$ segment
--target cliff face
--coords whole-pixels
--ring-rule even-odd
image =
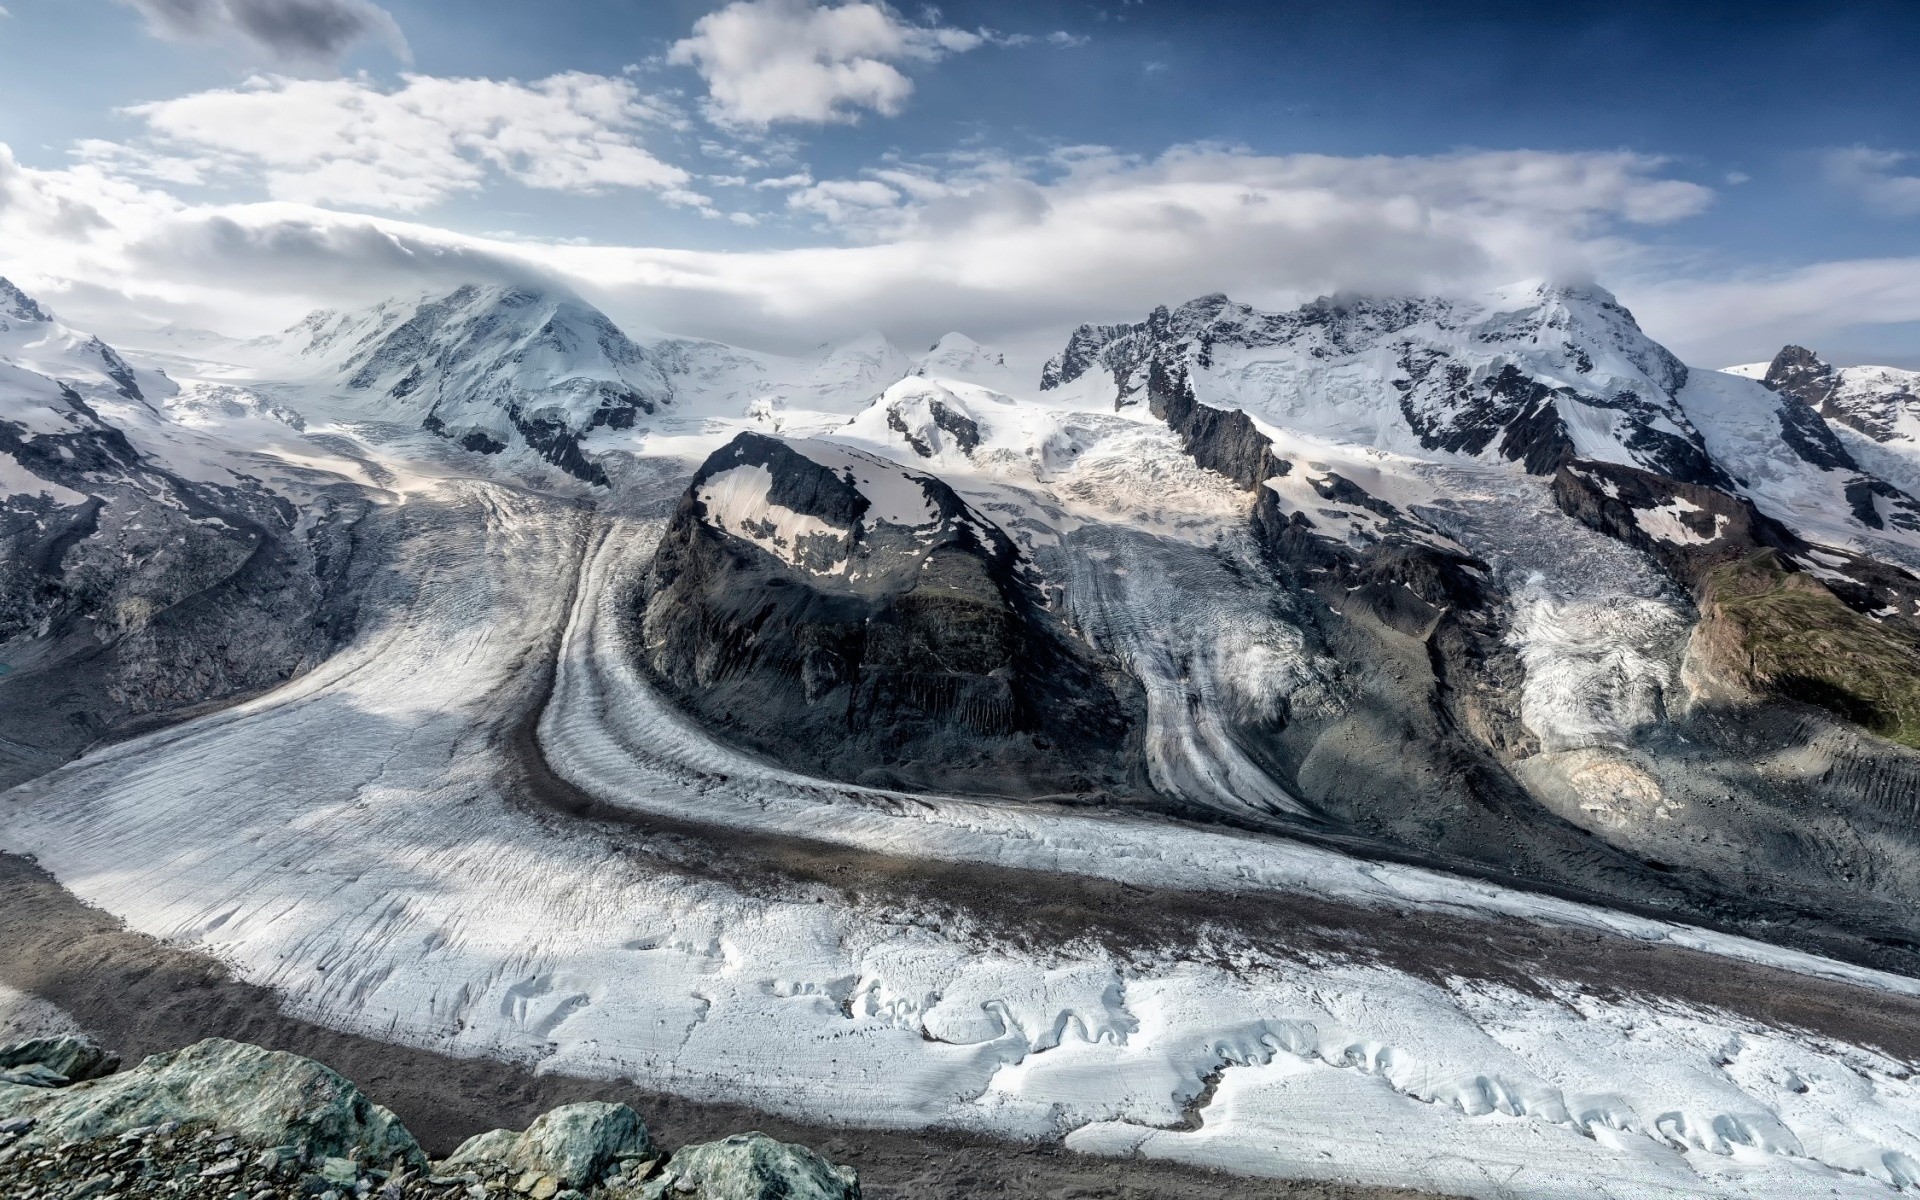
[[[680,702],[724,735],[800,769],[865,783],[1022,796],[1129,791],[1128,745],[1141,704],[1134,687],[1061,627],[1025,576],[1013,544],[942,482],[844,447],[743,433],[708,459],[687,490],[654,558],[640,613],[642,654]]]

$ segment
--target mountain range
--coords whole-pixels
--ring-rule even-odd
[[[620,1043],[622,1067],[712,1096],[727,1089],[607,1016],[614,981],[700,1007],[686,1037],[748,1002],[914,1036],[915,1081],[883,1116],[748,1055],[735,1073],[747,1101],[857,1120],[972,1124],[1011,1135],[1112,1126],[1016,1075],[1069,1039],[1087,1055],[1152,1044],[1125,985],[1057,963],[936,1017],[970,986],[931,947],[997,904],[968,893],[963,919],[916,890],[894,922],[816,936],[860,962],[817,979],[770,965],[749,1002],[620,962],[672,949],[717,979],[786,935],[740,950],[693,899],[589,962],[553,966],[553,945],[625,908],[589,906],[591,869],[523,925],[537,947],[449,966],[496,935],[452,905],[454,856],[525,855],[562,820],[586,831],[529,869],[561,877],[634,820],[646,852],[695,875],[689,829],[796,839],[753,884],[715,868],[702,887],[795,888],[831,912],[835,886],[793,874],[830,844],[957,887],[969,861],[1049,877],[1237,869],[1182,891],[1200,923],[1229,920],[1231,890],[1299,853],[1303,880],[1404,879],[1409,907],[1662,939],[1778,969],[1911,981],[1920,963],[1920,372],[1831,365],[1796,345],[1766,363],[1715,370],[1681,363],[1602,287],[1528,282],[1476,297],[1340,295],[1269,313],[1214,295],[1071,331],[1034,380],[959,332],[911,355],[874,333],[792,357],[620,326],[579,296],[480,284],[309,318],[261,339],[176,338],[114,349],[0,281],[0,762],[9,797],[0,840],[165,936],[200,940],[324,1018],[362,1030],[427,1020],[413,1035],[483,1053]],[[1849,1109],[1819,1141],[1782,1066],[1731,1099],[1635,1060],[1585,1088],[1511,1094],[1492,1067],[1481,1103],[1398,1081],[1394,1093],[1581,1130],[1583,1156],[1638,1137],[1693,1153],[1724,1142],[1849,1180],[1920,1181],[1920,1146]],[[200,841],[239,820],[290,864],[353,822],[373,822],[385,868],[306,892],[249,868],[124,871],[123,827],[196,864],[238,851]],[[1220,1019],[1180,1035],[1207,1052],[1163,1091],[1191,1124],[1227,1068],[1268,1068],[1294,1034]],[[949,1080],[978,1069],[1016,1098],[954,1114]],[[1583,1098],[1656,1078],[1689,1098],[1664,1108]],[[1552,993],[1566,967],[1505,961],[1498,987]],[[1705,1179],[1629,1148],[1619,1179]],[[1789,1195],[1799,1176],[1758,1156],[1753,1195]],[[1231,937],[1162,962],[1182,970],[1240,955]],[[1410,1176],[1379,1167],[1368,1180],[1467,1188],[1464,1175]],[[316,914],[362,888],[340,940]],[[1446,1040],[1424,1016],[1404,1028],[1431,1055]]]

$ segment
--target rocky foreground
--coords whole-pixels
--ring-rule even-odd
[[[0,1187],[19,1200],[167,1196],[254,1200],[285,1198],[525,1197],[537,1200],[658,1200],[666,1196],[702,1200],[857,1200],[859,1187],[855,1171],[755,1131],[667,1152],[655,1145],[644,1122],[625,1104],[593,1101],[553,1108],[522,1131],[498,1129],[470,1138],[445,1159],[432,1162],[398,1119],[339,1074],[308,1058],[223,1039],[209,1039],[117,1072],[118,1060],[85,1037],[63,1036],[0,1047]]]

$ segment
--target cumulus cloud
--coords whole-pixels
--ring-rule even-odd
[[[76,150],[87,162],[124,175],[183,185],[256,179],[274,199],[406,212],[423,210],[459,192],[476,190],[495,171],[533,188],[583,193],[615,187],[652,189],[677,202],[703,206],[706,200],[686,189],[689,174],[652,156],[639,142],[644,127],[677,119],[624,78],[569,72],[533,82],[406,75],[398,88],[386,89],[365,78],[319,80],[256,76],[238,88],[213,90],[126,109],[146,123],[149,136],[135,143],[81,142]]]
[[[1893,216],[1908,216],[1920,214],[1920,175],[1900,170],[1916,161],[1916,156],[1905,152],[1874,150],[1863,146],[1830,151],[1825,160],[1826,174],[1830,181],[1855,195],[1872,210]]]
[[[726,122],[760,127],[779,122],[831,123],[856,120],[862,109],[889,116],[899,113],[915,86],[899,64],[926,63],[985,44],[988,34],[937,25],[937,13],[924,25],[911,23],[884,3],[860,0],[825,7],[814,0],[738,0],[696,22],[691,35],[670,47],[668,62],[693,66],[709,85],[709,115]]]
[[[356,44],[369,40],[383,43],[404,59],[410,58],[404,36],[389,13],[366,0],[120,0],[143,15],[151,32],[165,39],[238,45],[280,64],[323,65],[335,63]]]

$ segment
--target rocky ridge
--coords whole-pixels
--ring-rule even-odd
[[[96,340],[67,330],[9,283],[1,291],[0,341],[0,647],[0,717],[9,735],[0,748],[0,782],[10,784],[57,763],[102,736],[283,681],[327,656],[353,629],[355,554],[366,535],[367,497],[349,484],[321,483],[301,506],[257,478],[235,476],[229,484],[174,469],[141,450],[128,433],[151,414],[137,373]],[[147,391],[170,382],[150,372]]]

